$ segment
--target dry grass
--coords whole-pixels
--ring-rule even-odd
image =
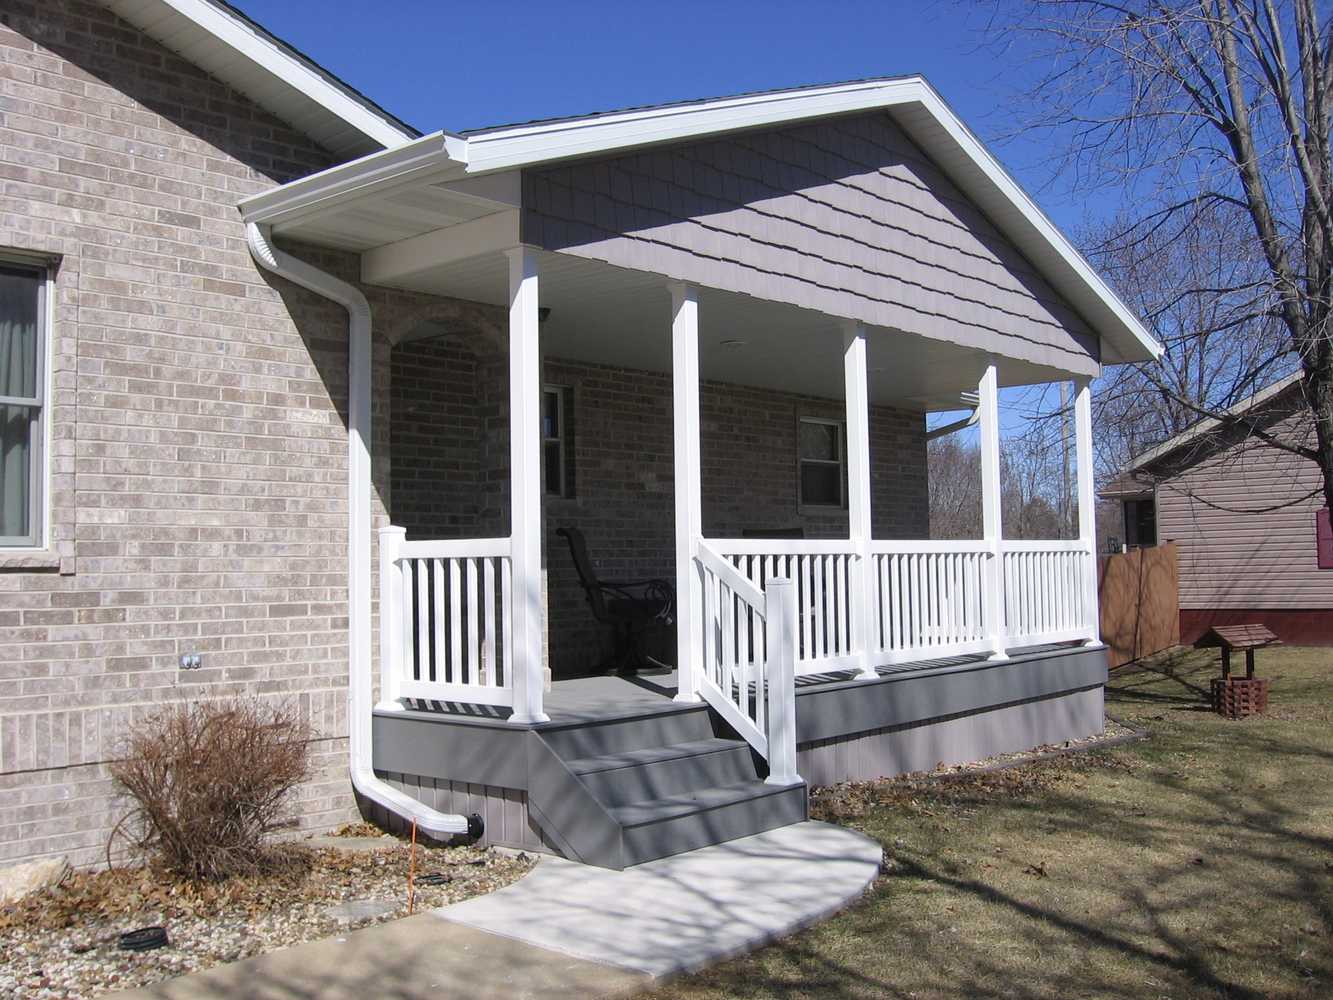
[[[886,870],[863,902],[832,921],[739,961],[666,985],[658,998],[771,997],[1320,997],[1333,995],[1333,670],[1331,650],[1279,649],[1259,653],[1260,674],[1274,679],[1271,715],[1241,722],[1224,721],[1203,708],[1216,654],[1187,651],[1112,677],[1107,710],[1153,731],[1149,742],[943,782],[914,779],[855,786],[819,798],[824,815],[873,835],[886,846]]]

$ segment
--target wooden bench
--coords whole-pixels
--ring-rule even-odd
[[[1222,660],[1222,675],[1224,679],[1230,677],[1231,670],[1230,655],[1232,651],[1245,651],[1246,679],[1254,678],[1254,650],[1281,643],[1277,636],[1262,624],[1246,624],[1232,626],[1213,626],[1195,645],[1200,648],[1220,647]]]

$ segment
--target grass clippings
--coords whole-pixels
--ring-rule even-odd
[[[1273,679],[1270,713],[1241,721],[1224,720],[1207,709],[1208,679],[1218,673],[1216,652],[1181,650],[1111,676],[1106,710],[1152,738],[1004,767],[845,785],[815,793],[811,807],[817,816],[861,830],[884,844],[885,868],[863,900],[836,918],[744,958],[667,984],[651,995],[658,1000],[720,998],[1020,997],[1320,998],[1333,995],[1333,715],[1333,650],[1284,648],[1261,651],[1258,673]]]

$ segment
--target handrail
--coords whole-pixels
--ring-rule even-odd
[[[853,543],[846,539],[756,539],[708,538],[699,540],[701,544],[706,544],[718,552],[724,552],[728,555],[800,555],[857,554]]]
[[[715,550],[702,538],[696,542],[696,557],[740,598],[752,607],[763,617],[766,613],[766,597],[764,591],[744,576],[722,555]]]
[[[920,540],[916,539],[900,540],[874,540],[870,542],[869,550],[872,555],[901,554],[971,554],[990,551],[989,543],[983,540]]]
[[[512,547],[510,537],[500,538],[432,540],[418,540],[401,542],[398,547],[398,558],[418,559],[431,558],[440,559],[463,558],[488,558],[510,556]]]
[[[1089,551],[1089,546],[1083,541],[1079,539],[1033,540],[1028,539],[1020,540],[1012,540],[1006,539],[1001,541],[1000,546],[1002,551],[1011,552],[1076,552],[1085,553]]]

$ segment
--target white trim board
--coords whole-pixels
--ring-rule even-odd
[[[293,49],[236,10],[219,0],[104,0],[111,11],[207,71],[339,155],[358,156],[376,147],[391,148],[416,138],[418,133],[307,57]]]

